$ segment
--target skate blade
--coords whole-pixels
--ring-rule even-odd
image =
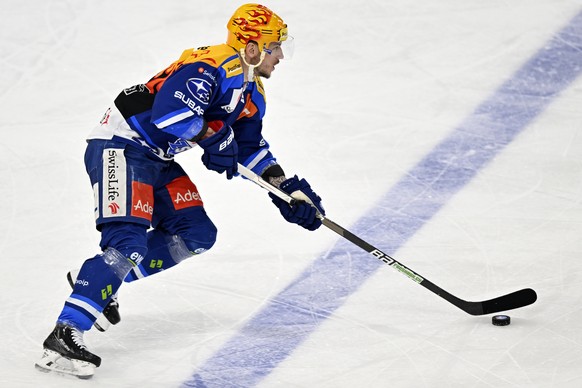
[[[89,362],[71,359],[64,357],[58,353],[47,349],[45,349],[41,360],[35,363],[35,368],[40,371],[46,373],[50,372],[65,376],[73,376],[82,379],[89,379],[93,377],[96,366]]]

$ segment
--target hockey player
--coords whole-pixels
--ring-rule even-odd
[[[226,44],[185,50],[179,59],[145,83],[127,88],[119,94],[89,137],[85,157],[85,165],[94,191],[96,225],[101,234],[101,253],[85,261],[77,273],[70,272],[67,277],[73,289],[57,319],[56,326],[43,343],[43,355],[36,365],[37,369],[90,378],[101,362],[101,358],[88,350],[83,341],[83,333],[94,325],[101,331],[120,321],[116,294],[123,281],[132,282],[168,269],[188,258],[208,250],[215,244],[217,229],[206,213],[198,189],[174,158],[176,154],[197,146],[203,150],[202,163],[209,169],[226,175],[227,180],[237,176],[237,163],[241,163],[299,200],[291,206],[271,194],[272,200],[286,220],[310,230],[316,230],[322,223],[316,216],[316,209],[324,215],[320,199],[305,180],[294,176],[288,179],[262,135],[262,120],[265,113],[265,93],[260,77],[269,78],[280,60],[289,56],[292,40],[282,19],[268,8],[258,4],[246,4],[237,9],[227,24],[228,33]]]

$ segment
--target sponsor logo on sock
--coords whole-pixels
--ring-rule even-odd
[[[101,292],[102,299],[105,300],[113,294],[112,289],[112,285],[110,284],[105,287],[107,288],[102,289]]]
[[[130,256],[129,258],[135,265],[139,265],[144,258],[141,254],[137,252],[133,252]]]

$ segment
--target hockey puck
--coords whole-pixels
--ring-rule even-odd
[[[496,326],[505,326],[510,324],[510,317],[506,315],[497,315],[492,317],[492,324]]]

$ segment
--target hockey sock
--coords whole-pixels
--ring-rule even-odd
[[[89,330],[97,318],[101,313],[111,298],[118,290],[123,280],[132,268],[141,262],[147,251],[146,226],[133,223],[112,222],[103,225],[101,229],[101,246],[105,252],[85,261],[79,272],[71,295],[66,301],[58,320],[60,322],[71,324],[82,330]]]
[[[112,248],[108,248],[105,252],[85,261],[81,268],[73,289],[72,293],[66,301],[63,309],[58,319],[58,322],[66,323],[74,326],[84,331],[89,330],[95,321],[109,301],[112,295],[116,293],[121,284],[122,280],[127,274],[134,264],[118,251]]]

